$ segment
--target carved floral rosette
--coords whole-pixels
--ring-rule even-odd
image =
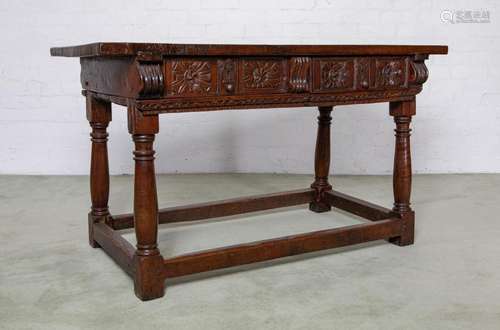
[[[211,66],[210,62],[201,60],[183,60],[176,60],[172,62],[172,74],[171,91],[173,95],[194,94],[205,94],[209,93],[211,89],[212,77]]]
[[[240,62],[240,84],[242,92],[269,92],[284,91],[284,83],[286,80],[285,62],[281,59],[245,59]]]

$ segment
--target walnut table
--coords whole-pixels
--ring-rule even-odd
[[[92,206],[89,215],[89,237],[91,246],[100,247],[108,254],[134,279],[135,293],[142,301],[164,296],[164,279],[375,240],[384,239],[401,246],[414,243],[414,213],[410,207],[411,173],[410,140],[410,121],[415,112],[415,98],[429,74],[424,62],[430,54],[447,54],[447,46],[263,45],[206,45],[135,43],[95,43],[86,45],[50,49],[53,56],[80,57],[81,81],[86,102],[86,114],[92,128],[91,136],[92,146],[90,173],[90,185]],[[311,106],[319,107],[318,128],[315,155],[315,181],[307,188],[291,191],[183,206],[158,209],[155,179],[153,141],[159,130],[158,115],[179,112]],[[395,120],[395,153],[393,175],[394,207],[387,209],[333,190],[328,180],[330,157],[330,114],[335,105],[389,102],[389,113]],[[370,220],[366,223],[197,252],[164,259],[157,246],[158,223],[182,222],[233,215],[308,203],[312,212],[325,212],[335,207]],[[108,211],[109,181],[107,147],[107,126],[111,121],[111,103],[127,106],[128,111],[128,129],[135,145],[134,213],[113,216]],[[119,230],[134,227],[137,242],[136,249],[119,234]]]

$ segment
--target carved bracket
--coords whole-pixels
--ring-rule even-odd
[[[425,83],[428,78],[428,70],[424,62],[427,57],[425,56],[416,56],[414,60],[410,62],[409,78],[409,82],[414,85],[417,85]]]
[[[141,97],[148,98],[157,98],[163,95],[164,86],[164,82],[163,65],[161,57],[156,56],[150,53],[140,53],[137,57],[137,66],[139,74],[140,79],[142,83],[142,88],[139,94]]]
[[[308,57],[294,57],[290,59],[290,71],[289,88],[290,92],[294,92],[298,93],[310,91],[310,75],[311,59]]]

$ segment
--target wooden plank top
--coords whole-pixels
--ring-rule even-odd
[[[277,56],[281,55],[298,56],[345,56],[349,55],[362,56],[383,55],[381,56],[428,54],[448,54],[448,47],[443,45],[240,45],[232,44],[228,45],[218,44],[183,44],[149,43],[103,42],[99,42],[83,45],[51,48],[50,52],[52,56],[77,57],[108,56],[133,56],[143,52],[150,52],[161,55],[202,56]]]

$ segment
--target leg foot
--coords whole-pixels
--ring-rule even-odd
[[[89,245],[93,248],[100,248],[100,245],[94,240],[93,235],[94,234],[93,229],[93,225],[95,221],[92,216],[92,213],[89,213],[88,216],[88,225],[89,241]]]
[[[331,210],[331,206],[329,204],[322,202],[314,202],[316,201],[309,203],[309,209],[314,212],[319,213],[327,212]]]
[[[163,259],[160,255],[156,256],[143,256],[135,255],[134,258],[135,269],[134,284],[134,290],[137,297],[144,301],[163,297],[165,290],[163,271],[164,267],[163,263]]]
[[[402,236],[396,237],[389,239],[389,242],[399,246],[403,246],[412,245],[414,242],[414,222],[415,216],[413,210],[402,215],[403,225],[402,232]]]

